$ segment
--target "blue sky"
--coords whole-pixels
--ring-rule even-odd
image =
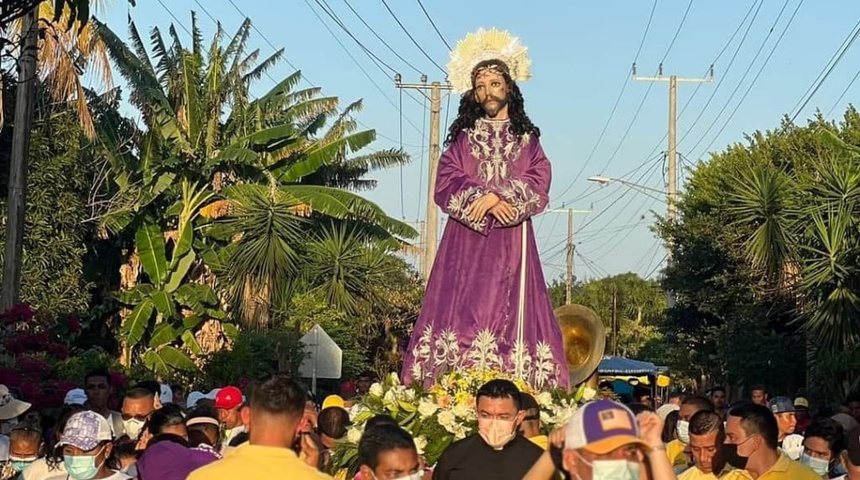
[[[702,78],[714,62],[715,83],[679,85],[679,150],[684,168],[733,142],[743,141],[743,133],[774,128],[798,103],[860,19],[860,4],[844,0],[813,1],[809,0],[657,0],[609,0],[590,2],[543,0],[530,2],[535,8],[525,9],[520,1],[498,0],[494,2],[423,0],[424,5],[449,45],[480,27],[505,28],[521,38],[532,58],[534,79],[521,85],[529,114],[542,131],[542,142],[555,170],[550,206],[591,210],[590,214],[576,216],[576,275],[583,279],[630,271],[655,276],[664,258],[664,248],[649,230],[654,211],[665,212],[665,203],[617,183],[601,188],[585,180],[590,175],[606,175],[664,191],[665,177],[661,153],[666,150],[668,84],[631,81],[629,72],[635,58],[639,75],[653,75],[662,60],[665,75]],[[366,195],[395,217],[415,222],[425,215],[427,111],[419,97],[400,96],[390,73],[374,66],[357,44],[321,10],[326,4],[361,43],[402,75],[405,82],[418,82],[420,75],[386,48],[348,7],[352,6],[369,26],[402,57],[432,80],[444,80],[444,75],[409,39],[381,0],[253,0],[175,0],[137,0],[137,8],[116,0],[97,16],[123,36],[129,11],[144,35],[153,26],[167,28],[175,16],[188,28],[191,10],[196,11],[207,42],[214,31],[214,16],[231,34],[248,15],[256,28],[248,42],[265,56],[282,47],[286,49],[285,61],[270,72],[272,78],[281,79],[298,67],[310,83],[347,103],[364,99],[360,122],[378,131],[376,149],[398,147],[401,142],[414,161],[402,171],[395,170],[373,174],[380,187]],[[860,66],[860,45],[849,50],[798,117],[799,122],[817,109],[837,117],[860,92],[860,82],[850,85]],[[434,62],[446,66],[448,50],[415,0],[385,0],[392,11]],[[566,215],[545,214],[534,220],[547,280],[563,275]],[[450,116],[443,101],[443,122],[453,120],[458,99],[452,97]],[[259,94],[275,84],[266,76],[259,83]]]

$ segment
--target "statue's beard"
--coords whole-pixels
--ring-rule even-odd
[[[487,117],[491,118],[495,118],[499,113],[508,103],[508,97],[499,98],[491,96],[489,96],[480,104],[485,113]]]

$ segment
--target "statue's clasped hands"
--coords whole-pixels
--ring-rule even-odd
[[[477,200],[467,209],[466,214],[472,222],[477,222],[484,218],[488,213],[503,225],[511,224],[516,219],[516,214],[512,206],[506,201],[501,199],[497,194],[491,192],[486,194]]]

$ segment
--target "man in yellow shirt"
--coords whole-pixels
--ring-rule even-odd
[[[527,413],[520,425],[520,433],[533,443],[545,450],[549,449],[549,442],[548,437],[541,432],[540,413],[540,408],[535,398],[530,394],[523,392],[521,395],[521,409]]]
[[[726,426],[726,449],[730,463],[735,467],[744,469],[745,478],[756,480],[820,480],[820,477],[807,467],[790,459],[782,452],[778,450],[778,428],[776,420],[768,407],[751,403],[742,403],[731,408],[728,414]]]
[[[729,465],[723,451],[725,438],[725,431],[721,416],[717,412],[702,411],[697,413],[691,418],[689,428],[690,448],[695,464],[678,476],[678,480],[736,480],[746,478]]]
[[[689,429],[689,423],[692,417],[697,413],[701,411],[707,411],[711,412],[715,411],[714,404],[709,398],[699,395],[685,396],[680,406],[678,423],[677,424],[677,438],[669,442],[666,447],[666,451],[676,473],[687,470],[692,464],[688,455],[688,447],[690,442]]]
[[[300,459],[290,448],[295,442],[307,398],[305,389],[288,377],[278,375],[252,385],[248,394],[249,408],[242,409],[243,423],[248,425],[249,437],[248,443],[232,451],[223,459],[194,471],[188,476],[188,480],[234,480],[238,478],[246,478],[256,480],[278,480],[286,478],[293,480],[319,480],[332,478],[321,473]],[[312,442],[303,441],[303,447],[314,449]],[[318,455],[318,451],[310,453]]]

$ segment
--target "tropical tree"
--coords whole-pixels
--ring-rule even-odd
[[[666,271],[665,285],[678,294],[679,304],[670,312],[669,321],[699,340],[692,350],[701,352],[701,361],[717,376],[747,384],[773,380],[784,393],[802,384],[803,357],[795,352],[807,351],[810,390],[825,399],[840,399],[853,387],[848,380],[856,378],[860,367],[853,355],[860,341],[860,269],[856,260],[860,247],[856,222],[860,172],[860,151],[855,147],[860,137],[860,115],[850,107],[839,124],[818,116],[802,127],[785,120],[777,130],[749,134],[746,145],[734,144],[694,171],[687,191],[679,204],[680,222],[660,224],[661,235],[673,246],[673,263]],[[745,357],[740,347],[745,342],[777,348],[758,348],[754,359]],[[777,375],[773,366],[789,366],[794,375]]]
[[[279,60],[282,50],[259,62],[259,50],[246,51],[251,25],[248,19],[228,41],[220,24],[207,49],[193,13],[191,45],[186,49],[173,26],[169,27],[170,47],[157,27],[151,30],[149,50],[131,21],[129,46],[105,25],[94,21],[119,73],[128,81],[131,91],[130,100],[141,112],[147,130],[139,133],[139,148],[111,158],[115,181],[111,200],[100,217],[103,228],[118,235],[147,217],[156,217],[177,201],[181,180],[206,187],[217,196],[199,212],[214,224],[204,227],[209,248],[201,256],[218,275],[220,288],[230,300],[231,313],[249,326],[266,326],[272,303],[287,293],[286,284],[297,273],[298,250],[311,236],[308,229],[326,219],[356,225],[361,230],[392,243],[416,234],[408,225],[388,217],[380,207],[353,193],[335,186],[310,184],[308,179],[321,169],[338,167],[359,172],[401,164],[408,159],[402,151],[390,149],[367,154],[359,153],[376,138],[372,130],[360,131],[353,117],[362,107],[358,101],[339,111],[337,98],[320,96],[320,88],[296,89],[301,76],[297,71],[258,98],[251,98],[252,84]]]

